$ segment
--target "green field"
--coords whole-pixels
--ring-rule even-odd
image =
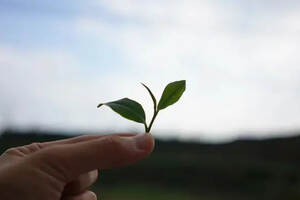
[[[100,199],[111,200],[154,200],[152,199],[161,200],[169,199],[176,200],[195,200],[199,198],[197,195],[189,193],[189,192],[177,190],[169,188],[149,186],[143,185],[136,185],[132,184],[132,185],[128,184],[130,185],[117,185],[113,187],[94,187],[93,190],[97,193],[100,198]]]

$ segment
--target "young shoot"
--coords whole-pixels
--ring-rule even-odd
[[[158,103],[158,105],[155,97],[152,92],[145,84],[141,83],[147,90],[152,98],[154,111],[153,116],[149,124],[147,125],[145,112],[141,104],[135,101],[128,98],[124,98],[119,100],[105,103],[101,103],[96,107],[98,108],[105,105],[111,108],[111,109],[125,118],[136,122],[144,124],[146,134],[147,132],[149,134],[155,119],[160,111],[177,102],[180,98],[185,90],[186,86],[186,80],[181,80],[179,81],[171,82],[166,86]]]

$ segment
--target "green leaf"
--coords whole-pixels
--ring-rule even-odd
[[[182,81],[176,81],[168,84],[165,88],[162,95],[158,105],[158,110],[161,110],[177,102],[180,98],[185,90],[186,86],[186,81],[184,80],[180,80]]]
[[[124,98],[116,101],[105,103],[101,103],[97,106],[98,108],[102,106],[103,105],[109,106],[110,108],[125,118],[136,122],[145,124],[146,123],[146,119],[144,110],[142,106],[137,102],[128,98]]]
[[[145,84],[141,83],[147,90],[149,93],[153,101],[154,107],[154,113],[156,110],[156,106],[157,104],[156,99],[152,92]]]

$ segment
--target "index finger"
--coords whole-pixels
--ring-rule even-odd
[[[43,165],[55,176],[55,175],[64,177],[68,182],[81,174],[97,169],[108,169],[123,166],[132,163],[149,155],[154,147],[154,138],[149,134],[142,134],[140,135],[130,136],[124,137],[116,135],[110,135],[96,139],[84,142],[62,145],[58,145],[42,150],[33,156],[34,160]]]
[[[97,139],[111,135],[115,135],[123,137],[129,137],[137,135],[136,133],[119,133],[117,134],[113,134],[95,135],[83,135],[66,139],[57,140],[55,141],[45,142],[38,144],[43,148],[50,147],[56,145],[72,144],[82,142],[86,142],[92,140]]]

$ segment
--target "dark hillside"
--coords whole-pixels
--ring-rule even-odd
[[[255,199],[270,200],[283,199],[292,200],[300,199],[300,175],[299,171],[300,163],[300,137],[292,137],[288,138],[283,138],[263,140],[242,140],[224,144],[218,144],[186,143],[175,141],[156,141],[156,148],[152,155],[148,158],[134,165],[121,169],[101,172],[101,188],[108,191],[112,188],[121,187],[128,185],[144,185],[149,188],[153,186],[161,188],[168,188],[172,190],[186,191],[190,194],[206,199]],[[10,131],[2,135],[0,139],[0,150],[1,152],[10,147],[17,146],[39,141],[39,142],[58,139],[65,138],[66,136],[43,133],[18,133]]]

